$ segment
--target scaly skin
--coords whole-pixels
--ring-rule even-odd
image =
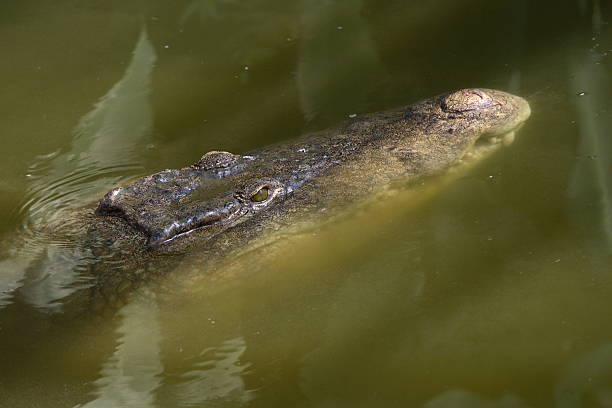
[[[258,245],[275,232],[303,228],[326,220],[350,206],[368,199],[397,183],[403,184],[447,171],[463,161],[478,160],[513,138],[514,132],[530,115],[529,104],[521,98],[499,91],[484,89],[468,89],[441,95],[407,107],[359,117],[330,130],[304,136],[296,140],[267,147],[240,155],[224,152],[209,152],[192,166],[176,170],[165,170],[109,191],[98,204],[75,212],[71,228],[61,231],[75,246],[90,249],[94,255],[90,267],[94,292],[108,298],[128,293],[143,282],[168,273],[180,259],[176,254],[197,257],[201,265],[210,265]]]

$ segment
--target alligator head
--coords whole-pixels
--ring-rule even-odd
[[[530,116],[529,104],[521,98],[499,91],[484,89],[465,89],[435,97],[404,108],[360,117],[335,129],[241,155],[218,151],[208,152],[194,165],[180,169],[166,170],[143,178],[129,185],[113,189],[102,198],[95,212],[99,216],[119,217],[133,228],[146,234],[150,249],[158,249],[173,241],[192,234],[202,241],[251,219],[271,220],[282,202],[284,212],[302,213],[300,206],[308,203],[326,207],[333,201],[352,201],[369,195],[381,186],[397,180],[412,179],[442,172],[461,162],[478,160],[503,145],[512,142],[515,130]],[[296,205],[286,205],[293,200]]]

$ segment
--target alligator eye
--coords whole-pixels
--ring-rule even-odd
[[[261,202],[267,199],[269,195],[269,188],[267,187],[263,187],[250,197],[251,202]]]

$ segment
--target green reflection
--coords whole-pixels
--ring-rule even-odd
[[[95,399],[80,406],[84,408],[109,407],[113,406],[146,408],[155,407],[155,391],[160,386],[163,369],[160,353],[160,343],[162,339],[159,326],[157,306],[153,300],[146,301],[133,301],[124,306],[119,313],[122,320],[117,331],[119,335],[118,344],[113,354],[104,364],[101,370],[100,378],[95,381]]]
[[[0,264],[11,272],[0,276],[0,305],[7,304],[14,290],[20,287],[22,296],[31,304],[42,308],[57,309],[61,307],[61,300],[82,287],[80,276],[86,269],[92,254],[88,251],[76,248],[67,248],[63,243],[50,240],[43,231],[48,228],[66,227],[71,217],[67,209],[80,207],[94,197],[142,170],[143,151],[150,142],[153,120],[150,100],[152,71],[156,59],[155,52],[143,27],[133,52],[130,64],[122,78],[97,102],[92,110],[81,118],[74,130],[74,136],[68,148],[38,158],[28,170],[28,182],[25,202],[20,209],[24,217],[24,227],[17,232],[21,235],[7,255],[8,259],[0,260]]]

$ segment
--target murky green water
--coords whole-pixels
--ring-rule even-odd
[[[440,0],[436,1],[231,0],[125,1],[5,1],[0,10],[1,93],[0,232],[0,407],[430,407],[612,407],[612,36],[610,26],[612,4],[607,0],[527,1]],[[296,244],[283,260],[265,272],[217,285],[204,295],[161,302],[143,298],[127,304],[113,317],[100,317],[94,324],[61,318],[62,299],[74,290],[82,266],[35,241],[18,250],[20,231],[61,219],[62,209],[90,202],[116,183],[140,175],[193,163],[207,150],[245,151],[336,123],[349,115],[407,104],[444,91],[470,86],[500,88],[528,98],[534,112],[515,143],[470,173],[426,197],[401,197]]]

